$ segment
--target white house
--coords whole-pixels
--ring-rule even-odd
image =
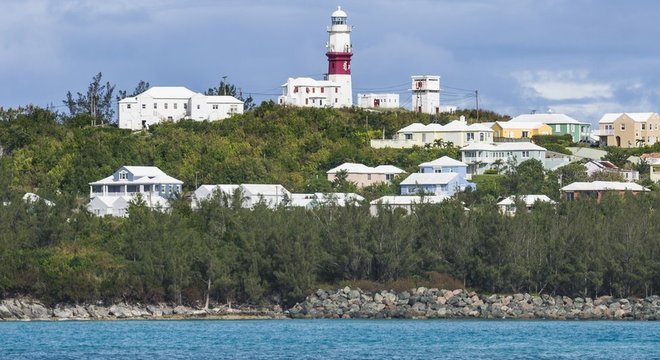
[[[450,198],[448,195],[434,195],[432,196],[384,196],[370,202],[370,214],[377,217],[379,209],[385,209],[389,210],[396,209],[403,209],[407,215],[408,214],[412,213],[415,207],[421,204],[438,204]]]
[[[89,211],[98,216],[110,215],[115,216],[126,216],[129,203],[141,197],[147,207],[165,209],[169,207],[168,199],[181,192],[183,182],[166,174],[158,168],[153,166],[122,166],[112,175],[98,181],[90,183],[90,201],[87,207]]]
[[[632,182],[639,180],[639,172],[633,169],[622,169],[618,167],[614,164],[609,161],[599,160],[589,160],[584,164],[587,169],[587,175],[591,176],[598,172],[603,172],[612,173],[621,176],[625,181]]]
[[[317,80],[305,77],[289,78],[287,82],[282,85],[282,94],[278,99],[279,105],[288,105],[302,107],[314,107],[318,108],[325,107],[338,107],[333,104],[339,104],[339,94],[341,87],[339,84],[326,80]]]
[[[360,108],[383,109],[395,109],[399,108],[399,94],[393,93],[384,93],[380,94],[374,93],[369,93],[365,94],[357,93],[357,103]]]
[[[363,197],[354,193],[315,193],[311,194],[293,193],[290,201],[289,206],[294,207],[302,207],[308,209],[316,208],[322,206],[334,205],[342,207],[349,205],[356,205],[365,200]]]
[[[438,140],[447,143],[451,142],[455,146],[461,147],[475,143],[492,143],[494,130],[482,123],[468,124],[464,116],[445,125],[434,123],[426,125],[419,123],[413,123],[401,129],[394,135],[393,139],[377,139],[371,140],[371,147],[376,148],[411,148],[414,146],[423,146],[427,144],[433,144]]]
[[[258,204],[263,202],[267,207],[274,208],[280,205],[286,205],[290,202],[292,195],[288,190],[281,185],[277,184],[243,184],[239,185],[229,184],[220,184],[218,185],[202,185],[196,189],[191,205],[193,209],[199,208],[201,202],[208,200],[217,193],[229,200],[233,197],[237,190],[240,191],[241,202],[241,206],[247,208],[252,208]]]
[[[196,93],[184,87],[152,87],[146,91],[136,96],[122,99],[118,102],[119,128],[139,130],[164,121],[175,121],[186,118],[201,121],[213,121],[227,118],[234,114],[243,114],[243,102],[231,96],[208,96],[200,93]]]
[[[511,216],[515,215],[516,211],[516,202],[519,201],[523,203],[528,212],[530,211],[534,205],[538,202],[543,202],[553,204],[557,203],[545,195],[523,195],[517,196],[513,195],[505,198],[497,203],[500,213]]]
[[[536,159],[545,165],[546,149],[529,142],[504,142],[491,144],[485,143],[473,143],[461,149],[462,161],[468,165],[467,173],[472,174],[483,174],[485,170],[500,165],[507,165],[511,160],[516,166],[525,160]]]

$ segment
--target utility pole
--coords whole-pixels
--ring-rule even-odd
[[[478,90],[475,90],[476,109],[476,122],[479,123],[479,101]]]

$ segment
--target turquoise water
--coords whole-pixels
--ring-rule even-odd
[[[660,322],[566,321],[395,320],[198,320],[194,321],[126,321],[0,322],[0,358],[79,359],[184,359],[188,358],[247,359],[410,359],[540,358],[660,359]]]

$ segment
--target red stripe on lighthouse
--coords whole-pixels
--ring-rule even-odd
[[[329,52],[325,54],[328,58],[329,65],[328,70],[328,75],[351,75],[351,67],[350,62],[353,54],[344,52]]]

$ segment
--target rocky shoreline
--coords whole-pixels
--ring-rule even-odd
[[[253,306],[243,306],[233,307],[226,305],[205,309],[165,304],[114,304],[109,306],[86,304],[80,305],[60,304],[50,307],[28,297],[0,300],[0,321],[41,320],[125,320],[206,319],[251,319],[330,318],[386,319],[394,318],[413,319],[540,319],[563,320],[577,319],[592,320],[660,320],[660,296],[656,295],[641,299],[636,298],[618,299],[606,295],[595,299],[588,298],[543,295],[539,296],[527,294],[499,295],[485,295],[460,289],[452,290],[419,288],[401,292],[389,291],[369,292],[347,287],[335,291],[319,290],[288,310],[284,310],[278,305],[257,307]]]
[[[152,304],[148,305],[119,303],[109,306],[85,304],[86,305],[58,304],[52,307],[48,307],[36,300],[21,298],[17,299],[7,299],[0,301],[0,321],[5,320],[128,320],[185,319],[281,319],[288,318],[280,306],[276,305],[267,307],[240,306],[234,308],[225,305],[206,309],[201,309],[184,306],[174,306],[166,304]]]
[[[564,320],[574,319],[595,320],[660,320],[660,296],[652,296],[641,299],[632,298],[624,299],[616,299],[610,296],[603,296],[596,299],[578,297],[574,298],[548,295],[535,296],[528,294],[498,295],[483,295],[464,290],[448,290],[420,288],[398,293],[393,291],[368,292],[347,287],[332,293],[321,289],[287,311],[292,318],[369,318],[446,319],[474,318],[479,319],[541,319]]]

